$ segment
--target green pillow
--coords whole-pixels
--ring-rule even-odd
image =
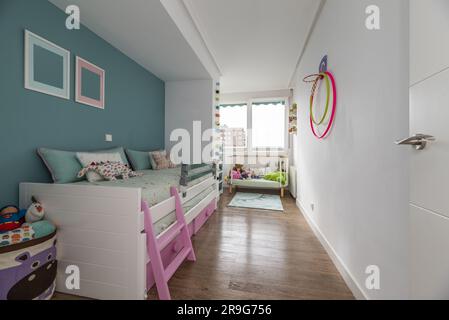
[[[75,152],[62,151],[43,148],[39,148],[37,152],[42,159],[49,171],[52,177],[54,183],[60,184],[76,182],[84,180],[77,177],[78,174],[82,169],[81,165],[76,156]]]
[[[144,152],[127,149],[126,154],[128,157],[132,167],[134,171],[144,170],[148,170],[152,169],[149,152]]]
[[[77,175],[82,170],[82,166],[76,156],[77,152],[65,151],[43,148],[39,148],[37,152],[50,172],[54,183],[60,184],[78,182],[86,179],[84,178],[78,178]],[[123,146],[110,149],[96,151],[92,151],[92,153],[119,153],[123,161],[123,163],[129,165]]]

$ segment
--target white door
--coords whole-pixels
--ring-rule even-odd
[[[410,134],[427,134],[435,137],[436,141],[428,143],[423,150],[411,149],[410,200],[410,296],[414,299],[449,299],[449,0],[411,0],[410,5],[411,14],[410,25],[410,60],[411,64],[410,75]]]

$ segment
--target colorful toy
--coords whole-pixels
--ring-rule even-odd
[[[32,205],[30,206],[26,212],[25,219],[27,223],[33,223],[41,220],[44,218],[45,212],[43,207],[41,203],[34,197],[32,197]]]
[[[97,173],[105,179],[109,181],[116,181],[117,177],[121,177],[125,180],[134,177],[142,176],[142,174],[133,171],[126,165],[122,163],[118,162],[111,162],[94,162],[89,165],[81,170],[78,174],[78,178],[84,177],[88,172],[92,171]]]
[[[16,244],[32,240],[33,239],[35,234],[34,230],[30,224],[26,223],[24,223],[21,227],[4,233],[0,234],[0,247]]]
[[[19,210],[17,207],[13,206],[7,206],[0,210],[0,233],[8,232],[21,227],[25,220],[24,218],[26,213],[26,210]]]
[[[234,179],[240,179],[242,178],[240,172],[236,170],[232,170],[231,173],[231,178]]]

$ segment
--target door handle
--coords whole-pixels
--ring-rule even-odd
[[[413,146],[416,150],[424,150],[429,142],[434,141],[436,141],[436,138],[430,135],[420,134],[415,134],[415,135],[406,139],[394,142],[398,145],[409,145]]]

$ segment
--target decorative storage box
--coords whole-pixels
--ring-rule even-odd
[[[0,300],[50,300],[54,294],[57,269],[56,252],[56,230],[52,233],[43,237],[7,246],[0,247]]]

